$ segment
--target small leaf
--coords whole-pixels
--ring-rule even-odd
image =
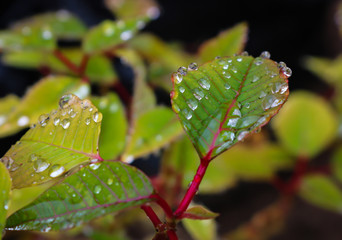
[[[58,38],[67,39],[78,39],[82,37],[86,31],[86,26],[75,16],[67,10],[60,10],[60,11],[48,13],[45,13],[37,15],[21,20],[13,25],[12,30],[20,32],[30,31],[26,29],[37,28],[35,29],[43,28],[48,25],[51,30],[51,33]]]
[[[2,124],[0,124],[0,137],[6,136],[17,132],[22,129],[27,127],[31,124],[35,123],[40,115],[52,111],[57,106],[59,98],[66,93],[73,93],[82,98],[86,97],[89,93],[90,89],[88,85],[81,83],[81,81],[70,77],[55,76],[50,76],[41,80],[29,90],[27,92],[23,98],[13,111],[7,116],[6,121]]]
[[[178,72],[172,75],[172,79],[174,86],[171,96],[173,110],[177,113],[184,128],[195,147],[201,159],[211,160],[212,159],[266,124],[276,114],[287,99],[288,93],[288,82],[287,78],[290,74],[290,69],[284,66],[278,68],[276,63],[271,60],[267,59],[269,52],[264,52],[261,57],[255,58],[247,56],[238,56],[216,59],[203,65],[198,67],[195,63],[189,65],[188,69],[184,67],[179,68]]]
[[[142,28],[145,24],[146,19],[142,18],[132,19],[125,21],[114,21],[106,20],[97,26],[91,29],[86,35],[82,44],[82,48],[85,52],[89,53],[100,52],[108,50],[128,40],[135,35],[138,30]]]
[[[0,190],[1,188],[0,197],[0,239],[2,239],[2,236],[6,221],[6,217],[9,206],[9,202],[11,186],[11,179],[9,174],[5,166],[4,165],[0,163]]]
[[[183,219],[182,222],[185,228],[195,240],[216,240],[217,238],[216,230],[217,228],[216,223],[213,219],[203,220]]]
[[[10,149],[0,160],[6,165],[10,172],[13,183],[13,188],[22,188],[47,182],[52,179],[63,175],[73,168],[83,163],[101,159],[98,154],[98,142],[100,131],[102,116],[92,104],[89,100],[82,101],[74,95],[70,94],[62,97],[60,101],[60,108],[48,114],[41,115],[36,125],[34,126],[14,145]]]
[[[139,16],[139,17],[146,16],[152,19],[154,19],[158,17],[160,13],[160,11],[157,4],[154,0],[127,0],[123,1],[111,0],[105,0],[105,3],[109,9],[113,11],[115,15],[116,16],[120,19],[127,19]]]
[[[298,92],[293,94],[284,108],[274,120],[272,125],[278,138],[285,148],[292,154],[298,156],[313,157],[323,150],[335,137],[337,133],[337,117],[332,108],[325,100],[314,94],[307,92]]]
[[[247,23],[243,22],[221,33],[217,36],[205,42],[201,45],[198,53],[199,57],[202,62],[208,61],[218,56],[231,56],[234,54],[240,53],[244,48],[245,44],[247,40],[248,27]]]
[[[102,158],[106,160],[116,159],[120,153],[124,150],[127,131],[128,130],[127,121],[125,116],[125,112],[122,104],[118,96],[114,93],[110,93],[103,97],[94,97],[91,99],[94,104],[99,110],[103,114],[103,118],[101,126],[101,132],[100,136],[99,147],[100,153]]]
[[[310,203],[319,207],[334,211],[340,213],[342,208],[342,192],[332,180],[325,176],[321,175],[309,175],[304,177],[301,184],[300,189],[300,196],[304,199]]]
[[[8,218],[6,227],[10,230],[38,230],[42,231],[55,230],[61,230],[74,227],[98,217],[112,212],[116,212],[127,208],[140,205],[150,201],[149,196],[153,193],[153,189],[147,177],[137,169],[119,162],[106,162],[92,164],[82,168],[77,172],[63,180],[63,182],[49,189],[31,204],[20,210]]]
[[[213,219],[219,216],[219,214],[211,211],[200,205],[196,206],[194,206],[189,208],[183,213],[182,218],[193,219],[200,220],[209,219]]]

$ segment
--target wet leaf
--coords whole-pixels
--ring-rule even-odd
[[[231,56],[235,54],[241,53],[245,46],[247,40],[248,28],[248,24],[244,22],[239,24],[238,24],[231,28],[222,32],[217,36],[213,38],[208,40],[201,45],[199,49],[199,54],[198,52],[199,57],[202,62],[208,61],[218,56]]]
[[[337,133],[337,117],[332,108],[325,100],[314,94],[307,92],[298,92],[293,94],[283,109],[274,120],[272,125],[278,138],[284,147],[292,154],[297,156],[312,157],[321,152],[335,137]]]
[[[172,105],[173,109],[178,115],[183,127],[189,136],[197,151],[201,159],[211,160],[215,157],[263,126],[277,113],[287,99],[288,93],[288,89],[287,76],[289,76],[291,70],[284,66],[278,68],[277,64],[273,61],[268,59],[269,52],[263,52],[261,57],[255,58],[247,56],[241,56],[227,57],[214,60],[198,67],[197,64],[190,64],[188,68],[182,67],[177,72],[172,75],[172,79],[174,86],[171,96]]]
[[[6,221],[7,212],[9,207],[9,203],[11,186],[11,181],[10,176],[6,168],[3,164],[0,163],[0,190],[1,188],[0,197],[0,239],[2,239],[2,236]]]
[[[99,110],[103,115],[103,118],[101,126],[101,131],[99,145],[100,152],[103,159],[107,160],[116,159],[121,152],[123,151],[125,144],[128,127],[127,121],[125,115],[125,111],[121,102],[118,96],[114,93],[110,93],[103,97],[93,97],[92,101]]]
[[[95,106],[88,100],[81,101],[76,95],[69,94],[62,97],[60,101],[60,106],[58,110],[53,111],[49,114],[44,114],[39,117],[37,123],[14,145],[10,149],[0,160],[6,165],[10,172],[13,184],[13,188],[22,188],[44,183],[54,178],[62,176],[75,167],[81,164],[101,159],[98,153],[98,143],[102,114],[98,112]]]
[[[123,1],[111,0],[105,0],[105,3],[109,9],[113,11],[115,15],[116,16],[120,19],[135,18],[133,17],[142,16],[146,16],[152,19],[154,19],[158,17],[160,13],[160,11],[157,4],[154,0],[127,0]]]
[[[70,77],[55,76],[51,76],[40,80],[37,84],[30,88],[15,109],[8,114],[6,120],[3,124],[0,124],[0,138],[17,132],[24,128],[28,127],[31,124],[35,123],[40,115],[52,111],[58,105],[58,101],[60,97],[67,93],[73,93],[82,98],[86,97],[89,93],[90,89],[88,85],[81,83],[81,81]]]
[[[73,14],[66,10],[59,10],[61,11],[40,14],[21,20],[15,23],[11,29],[18,32],[22,32],[29,31],[28,29],[41,29],[47,26],[51,29],[51,32],[55,37],[65,39],[79,39],[85,34],[86,30],[86,26]]]
[[[29,205],[10,216],[7,221],[6,228],[13,230],[36,230],[43,231],[68,229],[74,227],[103,215],[146,203],[153,191],[153,189],[147,177],[137,169],[119,162],[109,162],[105,161],[101,163],[97,163],[81,168],[79,171],[64,179],[63,182],[49,189],[37,199]]]
[[[300,189],[300,196],[304,199],[310,203],[319,207],[334,211],[340,213],[342,208],[342,192],[334,182],[326,176],[320,175],[309,175],[304,177],[301,184]]]
[[[132,19],[125,21],[121,20],[117,21],[106,20],[101,23],[93,28],[86,34],[82,44],[82,48],[85,52],[89,53],[100,52],[110,50],[114,47],[120,44],[125,42],[134,36],[138,30],[145,26],[146,18],[139,18],[137,19]]]
[[[193,238],[195,240],[213,240],[217,239],[216,229],[217,229],[216,223],[213,219],[203,220],[183,219],[182,221],[183,225],[188,232]]]
[[[211,211],[200,205],[196,206],[194,206],[189,208],[183,213],[182,218],[193,219],[201,220],[208,219],[213,219],[219,216],[219,214]]]

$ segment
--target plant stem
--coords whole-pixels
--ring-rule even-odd
[[[185,212],[193,198],[198,190],[200,184],[203,178],[210,161],[201,159],[201,163],[197,170],[196,174],[193,179],[185,195],[182,200],[177,209],[174,213],[174,217],[179,218],[180,218],[183,213]]]
[[[90,56],[88,54],[84,54],[79,67],[79,72],[81,76],[82,74],[82,77],[85,73],[85,72],[89,59]]]
[[[78,67],[79,66],[77,66],[66,57],[62,52],[57,49],[56,48],[53,52],[56,58],[57,58],[67,67],[73,72],[78,75],[80,75],[80,71]]]
[[[172,210],[166,201],[161,197],[160,196],[159,194],[154,194],[150,196],[151,198],[155,199],[157,204],[162,208],[167,217],[171,219],[173,218],[173,214]]]
[[[151,207],[147,205],[143,205],[142,204],[141,209],[145,211],[146,214],[149,218],[153,224],[156,229],[163,224],[160,220],[159,218]]]
[[[169,229],[168,231],[167,229],[167,234],[169,238],[169,240],[178,240],[178,238],[174,230]]]

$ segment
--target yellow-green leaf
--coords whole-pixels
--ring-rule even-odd
[[[182,222],[185,228],[189,233],[195,240],[216,240],[217,238],[217,234],[216,232],[217,228],[216,223],[214,219],[200,220],[187,219],[183,219]]]
[[[7,213],[9,206],[9,202],[11,186],[11,181],[10,176],[5,166],[1,163],[0,164],[0,190],[1,188],[0,195],[0,240],[2,237],[2,235],[5,225]]]

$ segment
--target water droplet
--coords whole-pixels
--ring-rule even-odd
[[[228,83],[225,83],[224,85],[225,89],[229,90],[231,87]]]
[[[237,108],[235,108],[232,113],[232,116],[236,116],[241,117],[241,111]]]
[[[262,91],[259,96],[260,99],[265,97],[267,94],[263,91]]]
[[[93,170],[95,170],[98,169],[101,165],[101,163],[93,163],[88,166]]]
[[[71,99],[73,98],[73,95],[72,94],[69,94],[62,96],[59,101],[59,105],[61,109],[62,107],[62,109],[66,107]]]
[[[29,162],[33,162],[37,160],[38,158],[39,157],[35,154],[31,154],[29,157]]]
[[[65,118],[61,123],[61,125],[64,129],[68,129],[70,125],[71,122],[70,121],[68,118]]]
[[[243,106],[248,109],[250,108],[250,103],[247,103]]]
[[[72,112],[70,115],[71,118],[75,118],[77,114],[77,112]]]
[[[50,169],[49,174],[50,177],[55,178],[62,175],[65,171],[65,168],[62,166],[58,164],[55,164],[57,165],[53,165]]]
[[[199,102],[204,96],[204,92],[200,89],[199,88],[195,88],[193,94],[197,100],[198,98]]]
[[[20,166],[19,164],[13,163],[11,166],[10,171],[13,172],[17,170]]]
[[[279,62],[277,66],[279,69],[285,68],[286,66],[287,65],[283,62]]]
[[[260,55],[261,58],[269,59],[271,56],[269,52],[267,51],[263,51]]]
[[[44,160],[44,159],[39,158],[34,162],[33,167],[34,169],[37,173],[45,171],[50,165],[51,164],[45,161]]]
[[[179,113],[180,109],[178,105],[176,103],[172,103],[172,110],[173,108],[174,112]]]
[[[183,115],[185,116],[187,120],[189,120],[193,117],[192,116],[191,112],[186,109],[183,110]]]
[[[247,51],[243,51],[241,54],[241,56],[248,56],[249,55]]]
[[[188,67],[189,70],[198,70],[198,64],[194,62],[192,63],[190,63]]]
[[[210,85],[209,81],[203,78],[201,78],[201,80],[200,78],[198,82],[199,84],[203,89],[208,90],[210,89]]]
[[[181,86],[180,85],[179,90],[182,94],[183,93],[185,92],[185,88]]]
[[[248,135],[248,131],[242,131],[242,133],[241,131],[237,137],[237,140],[240,141],[241,141]]]
[[[238,61],[236,62],[242,62],[242,60],[244,59],[240,58],[235,59]]]
[[[93,110],[92,106],[91,108],[90,106],[88,110],[90,111],[88,112],[90,112],[94,111]]]
[[[284,83],[286,84],[281,85],[279,93],[282,94],[284,94],[288,89],[288,84]]]
[[[283,75],[287,78],[291,77],[292,73],[292,70],[290,68],[286,67],[281,69]]]
[[[114,181],[112,180],[114,179],[110,178],[107,180],[107,184],[110,185],[112,185]]]
[[[185,67],[182,67],[178,68],[177,72],[181,75],[185,76],[187,73],[187,68]]]
[[[258,81],[259,79],[259,77],[254,75],[252,81],[253,83]]]
[[[55,126],[59,126],[58,125],[60,122],[60,118],[56,117],[57,118],[54,118],[53,122]]]
[[[229,65],[227,64],[223,66],[223,69],[226,70],[229,68]]]
[[[259,57],[255,58],[254,64],[258,66],[262,64],[263,63],[263,59]]]
[[[274,107],[278,106],[283,103],[284,99],[280,98],[278,98],[274,95],[267,95],[264,99],[262,103],[262,106],[264,110],[267,110]]]
[[[220,136],[219,140],[220,142],[233,141],[235,137],[235,134],[232,132],[228,131],[224,131]]]
[[[21,116],[17,121],[17,125],[20,126],[26,126],[29,122],[29,118],[26,116]]]
[[[239,119],[240,118],[230,118],[227,123],[227,126],[231,128],[232,128],[236,127],[237,123]]]
[[[128,30],[126,31],[125,31],[120,34],[120,38],[124,41],[126,41],[132,38],[133,34],[132,31]]]
[[[249,115],[251,116],[247,116],[240,119],[238,123],[237,127],[241,129],[241,128],[245,128],[250,126],[254,124],[259,118],[259,116],[253,115]]]
[[[38,120],[40,125],[43,127],[45,127],[50,118],[48,114],[44,114],[40,115]]]
[[[53,36],[51,31],[46,29],[42,31],[42,38],[46,40],[50,40],[52,37]]]
[[[11,157],[5,156],[1,158],[0,161],[1,162],[4,164],[7,169],[10,169],[14,161]]]
[[[197,109],[198,105],[197,101],[193,99],[189,99],[187,102],[188,105],[190,109],[194,110]]]
[[[88,125],[91,123],[91,119],[89,117],[85,119],[85,124]]]
[[[0,115],[0,126],[4,124],[6,121],[7,117],[3,115]]]
[[[231,69],[231,70],[233,73],[237,73],[237,69],[234,65]]]
[[[222,58],[220,56],[216,56],[215,59],[217,60]]]
[[[95,123],[96,122],[97,123],[102,121],[103,116],[102,113],[96,112],[92,115],[92,117]]]
[[[174,73],[172,76],[172,78],[175,82],[176,84],[180,84],[181,83],[183,79],[182,75],[178,73]]]
[[[96,185],[94,188],[94,192],[95,194],[99,194],[101,192],[102,188],[100,185]]]

